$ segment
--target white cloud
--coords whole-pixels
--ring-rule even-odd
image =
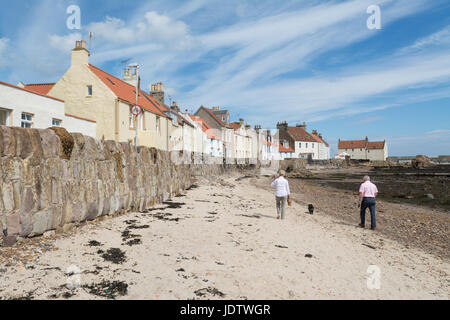
[[[77,32],[78,33],[72,33],[64,36],[54,35],[49,35],[49,43],[51,47],[65,53],[69,52],[74,48],[75,44],[76,41],[81,40],[83,39],[82,34]]]
[[[359,113],[369,109],[373,110],[380,107],[374,106],[363,108],[354,106],[355,102],[383,93],[414,86],[435,85],[447,81],[449,74],[449,59],[441,51],[434,55],[427,53],[413,61],[403,54],[395,60],[385,56],[355,65],[349,64],[343,69],[331,73],[277,80],[277,77],[293,70],[309,69],[309,63],[319,54],[350,45],[370,37],[377,33],[366,29],[363,13],[370,1],[349,1],[344,3],[320,5],[294,12],[281,14],[235,25],[199,37],[206,52],[219,49],[233,48],[232,53],[221,58],[220,64],[204,75],[206,81],[199,83],[195,89],[189,93],[189,103],[194,104],[197,100],[206,105],[221,104],[247,108],[246,112],[251,114],[252,120],[263,112],[272,113],[274,106],[279,106],[277,110],[285,118],[302,115],[314,117],[323,112],[347,108],[346,112]],[[384,1],[382,7],[384,28],[395,21],[423,9],[426,2]]]
[[[11,41],[7,38],[0,38],[0,68],[6,67],[8,63],[8,59],[7,57],[8,53],[9,41]]]
[[[161,45],[165,48],[184,49],[188,48],[191,44],[191,37],[187,25],[181,21],[174,21],[169,17],[150,10],[144,14],[144,18],[134,24],[127,25],[123,20],[112,17],[108,17],[102,22],[96,22],[89,24],[86,28],[89,32],[93,32],[96,41],[100,41],[100,45],[107,45],[111,44],[126,47],[133,45],[152,44]]]
[[[446,47],[450,49],[450,26],[448,26],[428,36],[422,38],[415,41],[415,43],[410,46],[406,47],[399,51],[399,54],[408,54],[419,53],[422,51],[429,50],[437,47],[441,48]]]

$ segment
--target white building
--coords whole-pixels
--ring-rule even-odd
[[[92,137],[96,137],[96,123],[95,121],[74,116],[65,112],[65,105],[64,101],[17,86],[0,81],[0,125],[12,126],[26,128],[36,128],[43,129],[55,126],[58,127],[63,127],[69,132],[77,132]]]
[[[211,156],[217,158],[223,159],[224,156],[223,151],[223,143],[220,138],[220,137],[215,134],[214,130],[210,128],[208,124],[200,117],[191,115],[189,115],[190,118],[201,131],[203,133],[202,137],[203,153]]]
[[[289,127],[287,122],[277,123],[277,127],[279,131],[280,141],[285,141],[283,145],[285,149],[293,149],[294,153],[293,158],[301,158],[305,159],[310,158],[313,160],[328,160],[330,157],[330,149],[328,144],[323,140],[322,135],[315,130],[311,133],[307,132],[306,127],[306,123],[299,124],[295,127]]]
[[[350,159],[360,160],[381,161],[385,161],[388,157],[388,149],[386,141],[382,141],[370,142],[367,136],[365,140],[353,140],[343,141],[339,139],[338,146],[338,154],[347,153],[350,157]]]
[[[279,148],[277,139],[275,135],[272,135],[270,130],[262,130],[260,126],[256,126],[255,129],[257,135],[256,137],[258,145],[257,150],[257,156],[258,160],[267,161],[276,160],[280,160],[281,155],[279,153]]]
[[[255,145],[252,140],[256,138],[255,132],[250,132],[252,131],[250,126],[244,124],[244,119],[240,119],[240,121],[236,122],[230,123],[230,127],[234,130],[234,150],[235,158],[240,162],[245,161],[245,159],[253,160],[256,156],[256,148],[253,148],[253,145]]]
[[[280,160],[296,158],[295,150],[291,147],[289,145],[289,141],[284,139],[280,139],[279,148],[279,159],[276,160]]]

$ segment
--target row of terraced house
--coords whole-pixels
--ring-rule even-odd
[[[219,107],[209,108],[202,106],[193,114],[182,111],[175,101],[169,106],[165,102],[164,86],[162,82],[153,84],[149,93],[141,89],[136,93],[140,80],[138,75],[130,69],[125,69],[122,77],[116,77],[89,63],[90,54],[86,47],[85,41],[77,41],[72,53],[71,65],[65,74],[55,83],[23,84],[13,85],[0,81],[0,125],[15,126],[26,128],[46,128],[54,126],[66,128],[70,132],[78,132],[100,139],[134,143],[136,137],[139,145],[170,151],[186,151],[207,154],[219,161],[254,163],[258,160],[280,160],[288,158],[308,158],[321,160],[330,158],[329,146],[317,131],[308,132],[304,123],[291,127],[285,122],[278,123],[277,130],[265,130],[258,126],[252,127],[242,119],[237,122],[230,122],[230,112]],[[137,117],[131,113],[131,108],[137,104],[144,111]]]

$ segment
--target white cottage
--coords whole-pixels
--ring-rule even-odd
[[[13,126],[25,128],[38,128],[43,129],[51,127],[63,127],[70,132],[77,132],[92,137],[96,137],[96,122],[92,120],[78,117],[65,112],[65,101],[24,88],[0,81],[0,125]]]

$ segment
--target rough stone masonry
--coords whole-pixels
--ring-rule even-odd
[[[136,148],[128,143],[121,143],[113,141],[101,141],[76,133],[70,134],[62,128],[40,129],[28,129],[0,126],[0,220],[2,228],[10,236],[31,237],[39,235],[51,230],[63,232],[78,223],[100,217],[133,210],[144,210],[190,187],[193,175],[217,175],[230,168],[220,164],[176,164],[172,161],[173,157],[205,160],[206,155],[183,152],[172,153],[144,147]]]

